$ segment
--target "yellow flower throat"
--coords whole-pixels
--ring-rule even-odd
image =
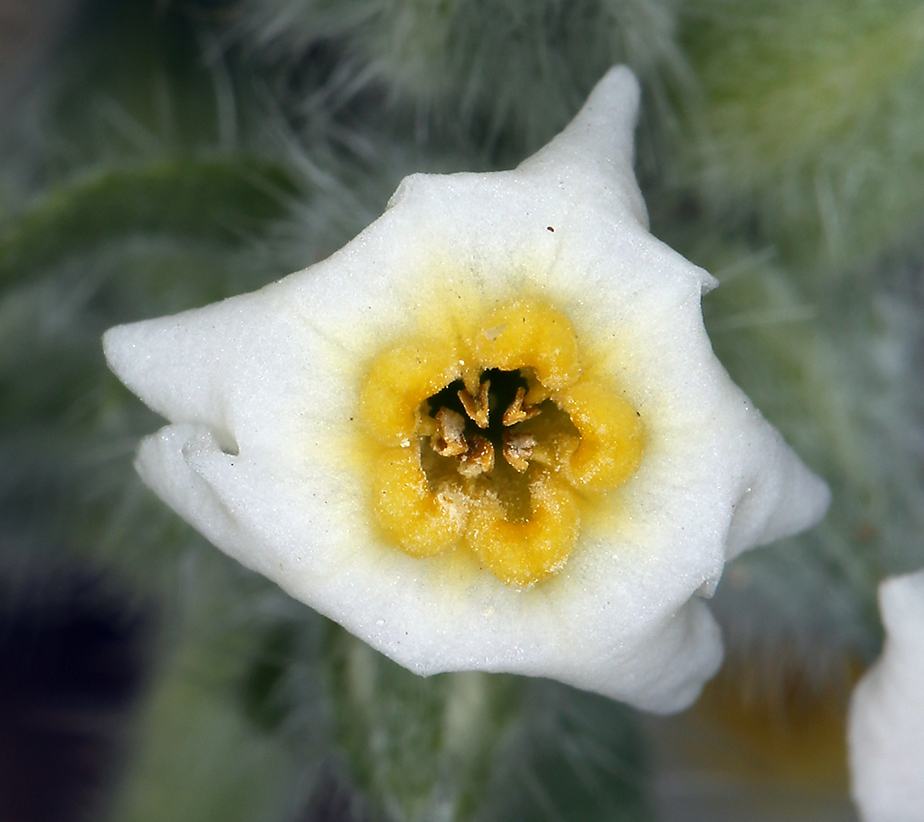
[[[538,300],[517,300],[490,312],[451,339],[417,338],[382,351],[373,361],[361,391],[360,416],[375,445],[372,478],[374,517],[390,542],[413,557],[429,557],[456,549],[472,551],[479,563],[508,585],[528,587],[559,571],[566,563],[579,536],[582,507],[631,478],[640,466],[644,440],[641,417],[610,381],[588,373],[573,326],[564,315]]]

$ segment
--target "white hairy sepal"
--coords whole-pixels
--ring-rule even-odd
[[[848,727],[848,737],[853,796],[864,822],[917,822],[924,811],[924,683],[924,570],[913,574],[889,579],[880,585],[879,594],[880,611],[886,632],[886,642],[880,659],[864,676],[856,687],[851,699]]]
[[[173,424],[143,442],[136,465],[147,485],[219,547],[418,674],[475,669],[551,677],[655,711],[679,710],[691,702],[721,662],[719,629],[698,595],[711,594],[728,559],[745,549],[798,531],[819,519],[828,504],[827,487],[807,470],[728,377],[713,354],[701,320],[700,297],[714,279],[651,236],[632,166],[632,137],[638,105],[638,86],[627,68],[611,69],[567,130],[514,171],[490,174],[414,175],[401,184],[384,215],[329,259],[261,290],[187,313],[111,329],[104,339],[109,364],[130,389]],[[370,517],[368,478],[357,454],[357,394],[372,357],[391,341],[439,335],[457,311],[487,312],[525,294],[538,295],[571,321],[645,420],[646,449],[639,472],[618,491],[619,516],[582,526],[579,542],[563,571],[527,591],[510,587],[488,573],[462,575],[442,557],[416,559],[388,544]]]

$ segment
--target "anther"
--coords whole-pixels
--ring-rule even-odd
[[[520,422],[533,418],[541,412],[540,408],[536,406],[524,406],[524,400],[526,393],[526,389],[522,386],[517,389],[516,396],[509,407],[504,411],[502,419],[503,425],[508,427]]]
[[[464,389],[457,391],[458,397],[463,407],[467,414],[476,424],[479,428],[486,429],[489,423],[489,400],[488,396],[490,385],[490,380],[485,380],[480,386],[477,399],[468,390]]]
[[[486,439],[476,434],[470,437],[467,453],[459,457],[458,472],[464,476],[469,477],[476,477],[484,473],[489,473],[494,469],[495,454],[493,445]]]
[[[445,457],[453,457],[465,454],[469,448],[464,435],[465,422],[462,415],[444,406],[435,414],[436,432],[430,439],[431,446],[436,453]]]
[[[502,453],[506,461],[519,473],[524,473],[528,467],[528,462],[537,444],[536,438],[531,433],[504,431],[503,436]]]

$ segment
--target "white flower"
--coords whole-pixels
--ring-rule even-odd
[[[920,822],[924,817],[924,570],[913,574],[887,579],[879,587],[879,605],[886,632],[886,640],[882,656],[857,685],[852,696],[848,724],[848,734],[853,796],[864,822]]]
[[[627,68],[610,70],[567,130],[513,171],[491,174],[415,175],[403,180],[384,215],[331,258],[259,291],[186,313],[112,329],[104,337],[108,362],[124,383],[172,423],[141,443],[136,466],[145,483],[216,545],[418,674],[474,669],[548,676],[652,710],[671,711],[688,705],[721,661],[720,633],[701,597],[712,593],[728,559],[745,549],[796,532],[822,517],[829,494],[733,384],[713,354],[701,320],[700,297],[714,279],[651,236],[632,165],[638,86]]]

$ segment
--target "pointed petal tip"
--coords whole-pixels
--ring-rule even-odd
[[[782,466],[779,479],[781,486],[775,512],[771,518],[762,544],[793,536],[813,527],[822,521],[826,515],[830,506],[832,494],[829,486],[822,478],[807,467],[789,446],[785,445],[785,451],[781,459]]]
[[[819,524],[827,514],[832,498],[831,490],[826,482],[801,462],[794,452],[788,452],[786,459],[789,465],[783,476],[782,487],[776,510],[767,525],[764,534],[757,544],[766,544],[796,535]]]
[[[588,130],[600,133],[598,139],[616,140],[617,147],[631,158],[634,154],[634,132],[637,124],[641,97],[641,88],[635,75],[627,66],[614,66],[596,84],[582,108],[574,119],[574,125],[582,123]]]
[[[823,520],[827,514],[832,501],[832,492],[829,485],[819,476],[812,474],[815,487],[814,494],[814,508],[811,513],[811,521],[812,525],[816,524]]]
[[[163,358],[158,356],[159,350],[152,338],[152,330],[159,322],[155,320],[144,320],[110,328],[103,334],[102,341],[103,351],[108,367],[123,384],[151,408],[164,416],[168,416],[158,399],[156,388],[160,382],[158,376],[164,365]]]
[[[166,317],[152,318],[114,327],[103,335],[103,349],[109,367],[122,382],[151,409],[172,422],[193,421],[204,422],[217,431],[227,432],[226,401],[228,384],[239,378],[236,343],[238,330],[235,323],[241,315],[234,309],[242,304],[239,299],[236,306],[228,301]],[[249,318],[250,333],[256,334],[260,316],[257,310]],[[253,302],[253,294],[243,300]]]
[[[104,355],[109,368],[122,382],[129,386],[128,377],[130,372],[131,354],[134,344],[132,340],[131,325],[121,325],[109,329],[102,335],[102,343]]]
[[[624,65],[618,65],[610,68],[607,72],[597,83],[589,96],[585,106],[602,102],[611,107],[618,107],[622,113],[631,113],[637,115],[641,96],[641,89],[637,77],[629,67]]]
[[[764,462],[752,476],[745,491],[736,501],[726,541],[726,560],[729,561],[745,550],[794,536],[817,525],[825,516],[831,501],[831,492],[827,483],[807,467],[784,441],[780,435],[761,420],[771,434],[764,447]]]
[[[567,127],[549,143],[519,166],[519,170],[547,175],[551,173],[560,179],[570,176],[583,186],[589,181],[606,186],[622,200],[622,206],[634,220],[648,229],[648,215],[634,172],[634,137],[641,97],[640,86],[633,72],[627,66],[617,66],[610,69],[592,90],[586,102]]]
[[[135,457],[134,466],[143,483],[180,516],[225,552],[249,567],[253,567],[253,563],[247,561],[241,546],[241,529],[216,492],[207,474],[195,465],[196,460],[208,462],[209,455],[222,456],[224,452],[213,431],[203,425],[184,423],[169,425],[142,439]]]

